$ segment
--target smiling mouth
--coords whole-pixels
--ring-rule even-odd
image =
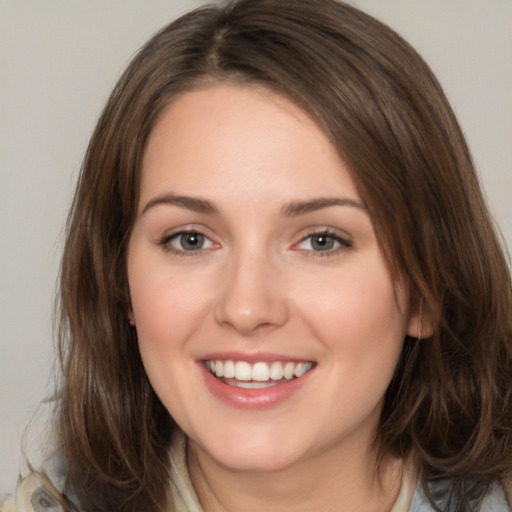
[[[312,361],[291,362],[289,361],[285,362],[275,361],[271,363],[263,362],[250,363],[246,361],[218,360],[208,360],[203,362],[206,368],[212,375],[226,384],[232,386],[251,389],[255,389],[264,388],[290,382],[301,377],[312,369],[314,365]]]

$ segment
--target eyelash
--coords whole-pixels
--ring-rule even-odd
[[[178,249],[172,245],[172,241],[184,235],[197,235],[203,238],[213,244],[210,238],[205,235],[197,230],[192,229],[190,230],[184,230],[172,233],[164,236],[158,243],[159,247],[160,246],[167,252],[177,256],[187,257],[196,256],[205,249],[202,247],[196,250],[192,250]]]
[[[326,229],[323,229],[310,233],[301,239],[299,243],[294,245],[298,246],[312,237],[322,235],[338,243],[339,246],[329,250],[322,251],[306,250],[298,248],[298,250],[302,250],[307,255],[311,257],[323,258],[335,256],[344,251],[350,250],[353,246],[351,241],[337,233]]]
[[[319,257],[321,258],[334,256],[343,251],[351,249],[353,245],[351,241],[330,230],[322,229],[308,234],[301,239],[298,243],[293,245],[300,251],[310,257]],[[203,238],[213,245],[211,239],[199,231],[191,229],[192,230],[184,230],[166,235],[159,240],[158,244],[167,252],[177,256],[186,257],[196,256],[201,252],[208,249],[201,247],[196,250],[177,249],[172,245],[172,241],[177,239],[182,236],[187,235],[197,235]],[[307,240],[315,236],[323,236],[336,242],[339,246],[334,248],[321,251],[317,251],[310,249],[301,249],[299,246]]]

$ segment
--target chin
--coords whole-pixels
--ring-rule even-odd
[[[280,436],[269,436],[263,432],[259,434],[253,431],[252,435],[246,436],[227,435],[220,443],[218,438],[214,441],[203,443],[194,443],[200,450],[204,452],[218,464],[230,470],[241,472],[277,472],[289,468],[299,461],[305,454],[304,447],[290,439],[284,439]]]
[[[227,455],[224,453],[218,456],[217,463],[235,472],[264,473],[270,473],[277,472],[288,469],[298,461],[298,453],[289,454],[273,451],[269,453],[262,454],[261,452],[247,452],[241,455],[237,455],[231,454]]]

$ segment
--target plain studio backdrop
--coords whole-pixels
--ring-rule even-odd
[[[51,373],[54,358],[51,319],[65,220],[83,155],[94,124],[111,89],[130,58],[149,36],[173,18],[202,2],[187,0],[0,0],[0,372],[0,494],[14,489],[20,463],[23,431],[40,403],[54,388]],[[492,210],[508,246],[512,246],[512,0],[354,0],[354,4],[392,26],[419,51],[436,73],[453,105],[469,142]]]

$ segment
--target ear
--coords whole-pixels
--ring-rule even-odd
[[[130,311],[128,313],[128,320],[130,324],[130,325],[135,326],[135,318],[132,310],[130,308]]]
[[[410,315],[407,332],[407,335],[413,338],[417,338],[419,340],[427,338],[433,335],[435,328],[435,323],[431,313],[428,309],[424,307],[422,302],[421,302],[416,312],[414,312]]]

